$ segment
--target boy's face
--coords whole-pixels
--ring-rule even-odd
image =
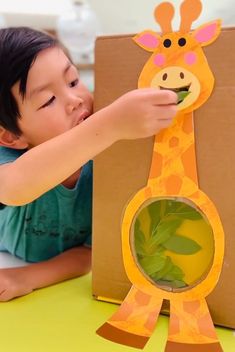
[[[18,121],[22,134],[21,138],[27,142],[29,147],[33,147],[67,131],[79,124],[92,113],[93,101],[92,95],[80,80],[76,67],[72,64],[64,53],[59,47],[46,49],[39,53],[28,74],[26,93],[24,101],[19,93],[19,81],[12,88],[12,92],[17,102],[21,117]]]

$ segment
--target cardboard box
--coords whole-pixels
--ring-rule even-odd
[[[209,100],[199,109],[194,112],[196,147],[199,183],[200,187],[210,198],[216,206],[221,218],[224,228],[226,241],[225,256],[222,273],[218,284],[207,300],[215,324],[235,328],[235,307],[233,303],[235,296],[235,155],[235,49],[235,29],[229,28],[223,30],[218,39],[210,46],[203,48],[216,80],[215,88]],[[152,155],[153,138],[131,141],[120,141],[95,158],[94,167],[93,264],[93,295],[99,299],[110,301],[120,301],[124,299],[130,288],[130,284],[124,270],[121,249],[121,226],[123,212],[128,202],[141,187],[146,186]],[[150,54],[137,46],[130,35],[125,36],[99,37],[96,44],[95,87],[95,110],[100,109],[128,91],[136,88],[139,75]]]

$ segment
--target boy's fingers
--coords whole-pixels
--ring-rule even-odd
[[[158,112],[155,114],[158,115],[158,121],[167,120],[172,120],[175,116],[177,112],[177,109],[175,104],[172,104],[168,105],[163,105],[158,108]]]
[[[178,101],[177,95],[176,93],[170,90],[163,90],[155,89],[155,101],[156,101],[155,105],[166,105],[177,104],[177,99]]]
[[[166,128],[170,126],[172,122],[172,119],[167,119],[163,120],[160,120],[160,124],[161,128]]]
[[[5,289],[1,291],[0,294],[0,301],[6,301],[8,299],[7,295],[8,297],[7,293],[7,289],[6,291]]]

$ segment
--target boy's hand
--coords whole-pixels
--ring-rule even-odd
[[[27,267],[21,267],[17,268],[14,268],[0,269],[0,301],[8,301],[16,297],[22,296],[30,293],[34,290],[27,283],[26,277],[25,274],[25,268]]]
[[[122,96],[105,109],[109,109],[109,115],[112,133],[114,133],[114,137],[116,140],[123,139],[132,139],[148,137],[158,133],[162,129],[166,128],[171,124],[173,119],[177,112],[177,96],[174,92],[167,90],[161,90],[154,88],[145,88],[131,91]]]
[[[44,287],[86,274],[91,270],[91,249],[83,246],[77,246],[79,247],[74,247],[52,258],[45,261],[30,264],[26,266],[13,268],[0,269],[0,301],[8,301],[16,297],[26,295],[30,293],[35,289]]]

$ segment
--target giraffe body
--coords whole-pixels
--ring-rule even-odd
[[[193,119],[193,111],[203,104],[209,97],[213,89],[214,79],[201,46],[210,44],[219,35],[219,22],[215,21],[200,27],[190,34],[189,31],[192,20],[197,18],[201,10],[200,0],[185,0],[181,7],[181,14],[182,20],[180,32],[171,32],[170,21],[173,17],[172,6],[168,3],[163,3],[158,6],[155,12],[155,17],[162,27],[164,35],[160,36],[152,31],[145,31],[137,35],[134,39],[139,46],[153,53],[145,65],[140,75],[138,83],[139,88],[153,87],[178,91],[185,90],[191,92],[178,106],[179,111],[172,125],[158,134],[155,139],[151,169],[147,185],[136,194],[127,206],[124,214],[122,226],[122,245],[125,270],[133,286],[120,308],[98,331],[100,335],[114,341],[136,347],[143,348],[151,335],[158,317],[163,299],[168,299],[170,303],[170,319],[168,340],[165,348],[165,352],[191,352],[195,351],[208,352],[221,352],[222,350],[217,338],[205,298],[214,288],[219,278],[223,260],[224,238],[222,225],[218,214],[214,205],[206,195],[199,189],[197,176]],[[212,264],[200,281],[186,288],[178,289],[166,288],[153,282],[143,271],[137,263],[135,251],[133,246],[134,224],[137,215],[147,204],[159,199],[176,199],[191,204],[194,208],[199,209],[208,221],[213,231],[214,241],[214,254]],[[191,22],[189,8],[192,9]]]

